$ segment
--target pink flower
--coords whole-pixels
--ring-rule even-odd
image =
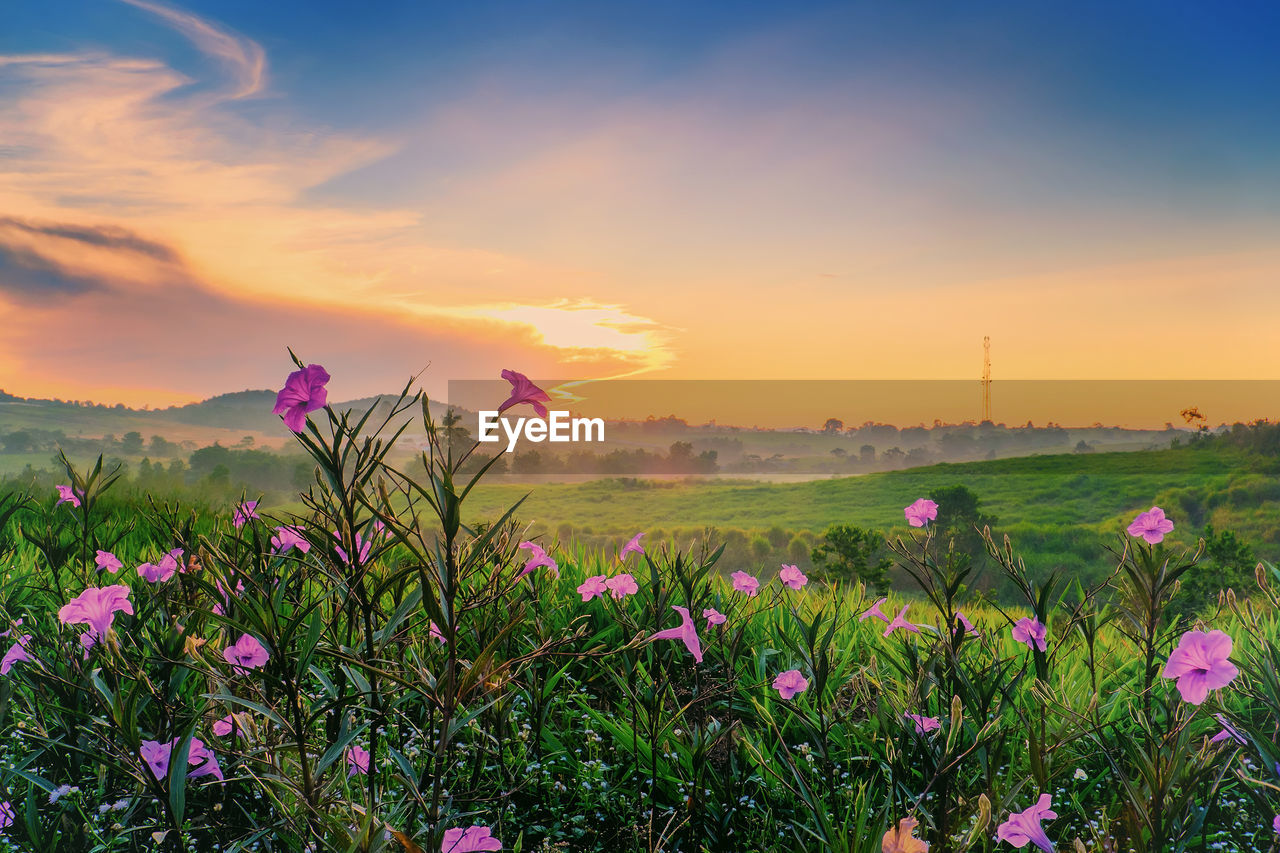
[[[980,636],[980,632],[961,611],[956,611],[956,620],[961,628],[963,628],[966,634],[972,636],[976,637]]]
[[[31,634],[21,635],[0,660],[0,675],[7,676],[15,663],[22,662],[30,662],[34,660],[25,648],[32,638]]]
[[[481,825],[474,825],[465,829],[457,828],[446,830],[442,840],[441,853],[485,853],[502,850],[501,842],[491,835],[491,831],[488,827]]]
[[[230,596],[219,580],[215,580],[215,587],[219,595],[222,595],[222,603],[215,602],[211,610],[214,615],[225,615],[225,609],[230,607]],[[242,580],[237,580],[235,592],[241,594],[245,592],[245,588]]]
[[[207,775],[212,775],[220,781],[224,778],[214,753],[204,745],[200,739],[193,737],[188,748],[188,778],[196,778]],[[178,745],[180,738],[174,738],[169,744],[146,739],[141,743],[140,750],[141,756],[157,779],[163,779],[167,777],[173,748]]]
[[[608,578],[605,583],[607,589],[615,600],[619,600],[630,594],[634,594],[638,592],[638,586],[632,575],[628,573],[621,573],[621,574]]]
[[[624,545],[619,554],[620,561],[625,561],[628,554],[633,553],[644,556],[645,552],[639,540],[646,534],[642,532],[637,534]]]
[[[100,572],[105,571],[114,574],[123,566],[122,562],[112,553],[104,550],[97,550],[95,558],[95,563],[97,568]]]
[[[130,591],[127,585],[119,584],[100,588],[88,588],[74,599],[61,607],[58,613],[59,620],[64,624],[87,624],[89,629],[85,636],[89,639],[86,649],[99,639],[104,638],[112,625],[115,612],[123,612],[130,615],[134,613],[129,597]],[[81,644],[85,644],[84,637]]]
[[[355,533],[355,549],[359,555],[359,560],[363,565],[368,559],[373,541],[364,541],[359,533]],[[343,563],[347,565],[351,565],[351,560],[346,550],[339,544],[334,546],[334,550]],[[332,535],[341,543],[342,539],[338,531],[332,531]]]
[[[1015,640],[1026,645],[1030,648],[1038,648],[1040,652],[1045,652],[1047,648],[1046,638],[1047,634],[1047,627],[1036,618],[1028,617],[1023,617],[1016,622],[1012,628],[1012,635]]]
[[[14,621],[11,627],[0,633],[0,638],[2,638],[10,636],[14,630],[24,624],[24,618],[19,618]]]
[[[302,528],[297,526],[279,526],[270,540],[272,551],[279,554],[284,554],[296,547],[303,554],[307,554],[312,546],[304,536]]]
[[[141,756],[152,772],[155,778],[164,779],[167,775],[169,762],[173,744],[150,740],[143,740],[139,749]]]
[[[757,594],[759,586],[759,580],[743,571],[738,571],[731,574],[732,586],[734,590],[753,597]]]
[[[59,495],[59,500],[55,503],[55,507],[67,502],[71,503],[72,507],[79,507],[81,502],[79,497],[71,485],[56,485],[56,489]]]
[[[934,501],[923,498],[904,508],[904,515],[910,526],[915,527],[924,527],[928,522],[936,519],[938,506]]]
[[[1228,659],[1232,649],[1232,638],[1220,630],[1205,632],[1192,630],[1183,634],[1176,649],[1171,653],[1162,673],[1162,677],[1177,679],[1177,687],[1184,701],[1196,705],[1203,703],[1209,690],[1224,687],[1238,675],[1238,670]]]
[[[546,567],[558,579],[560,575],[557,564],[542,547],[531,541],[524,541],[519,544],[518,549],[530,550],[531,556],[516,578],[518,580],[533,572],[537,567]]]
[[[356,775],[357,773],[365,775],[369,773],[370,756],[368,751],[357,745],[352,745],[346,751],[346,762],[349,768],[348,777]]]
[[[144,563],[138,566],[137,571],[139,575],[152,584],[163,582],[171,578],[179,568],[179,564],[173,553],[171,552],[162,557],[158,564]]]
[[[283,420],[287,428],[296,433],[303,432],[307,413],[324,407],[327,402],[327,391],[324,386],[331,378],[324,368],[316,364],[311,364],[304,368],[293,372],[288,376],[284,388],[279,391],[272,414],[283,415]]]
[[[195,778],[207,775],[212,775],[220,781],[224,778],[216,757],[212,750],[207,747],[200,739],[192,737],[189,748],[188,763],[189,770],[187,778]],[[175,738],[174,745],[178,742]]]
[[[582,584],[578,586],[576,591],[581,594],[583,602],[587,602],[598,596],[603,596],[607,588],[607,580],[605,575],[597,575],[587,578]]]
[[[913,722],[917,733],[922,735],[940,729],[940,722],[938,718],[934,717],[929,717],[912,713],[908,713],[904,715],[906,719]]]
[[[807,690],[809,683],[797,669],[791,669],[781,673],[773,680],[772,687],[778,691],[782,699],[789,700],[799,693]]]
[[[239,725],[234,712],[214,722],[212,726],[212,730],[214,734],[221,737],[232,736],[238,733]]]
[[[919,627],[905,619],[909,605],[903,605],[898,614],[888,624],[882,635],[887,637],[896,629],[901,628],[911,633],[920,633]]]
[[[1217,743],[1228,740],[1234,740],[1242,745],[1246,745],[1247,741],[1230,723],[1222,713],[1217,713],[1213,716],[1223,727],[1220,732],[1210,739],[1210,743]]]
[[[223,657],[232,667],[233,671],[242,674],[265,665],[269,659],[269,653],[256,638],[248,634],[243,634],[235,644],[225,647],[223,653]]]
[[[1273,830],[1278,834],[1280,834],[1280,813],[1273,818]],[[7,824],[0,824],[2,826]],[[8,805],[6,802],[4,805]]]
[[[873,604],[872,607],[863,612],[859,617],[859,621],[864,621],[869,618],[875,618],[887,624],[891,622],[890,617],[885,614],[881,608],[887,601],[887,597],[882,597]]]
[[[1042,794],[1036,804],[1020,813],[1011,814],[1009,818],[998,827],[997,838],[1008,842],[1019,849],[1032,842],[1046,853],[1054,853],[1054,848],[1041,825],[1042,820],[1057,818],[1057,814],[1050,809],[1051,799],[1050,794]]]
[[[256,508],[258,501],[244,501],[236,507],[233,514],[233,526],[238,529],[252,519],[259,519],[260,515],[257,513]]]
[[[447,639],[438,626],[434,621],[429,621],[429,638],[436,640],[439,644],[443,645],[447,643]]]
[[[1158,507],[1152,507],[1150,511],[1139,513],[1128,527],[1127,531],[1131,536],[1144,539],[1148,544],[1157,544],[1163,541],[1164,535],[1174,530],[1174,523],[1165,517],[1163,510]]]
[[[9,827],[14,823],[16,816],[13,807],[9,801],[4,801],[0,803],[0,829]]]
[[[697,662],[701,664],[703,657],[700,642],[696,631],[696,627],[687,608],[680,606],[671,606],[681,617],[681,625],[677,627],[663,630],[654,634],[649,640],[670,639],[681,640]]]
[[[543,403],[552,401],[548,394],[530,381],[525,375],[509,369],[501,371],[501,377],[512,384],[512,394],[498,407],[500,412],[519,404],[526,403],[531,405],[539,417],[546,418],[548,413]]]
[[[794,590],[798,590],[807,584],[807,576],[795,565],[786,565],[784,564],[778,575],[780,581],[786,586]]]
[[[714,626],[724,624],[727,620],[726,616],[713,608],[708,608],[703,611],[702,615],[707,621],[707,628]]]

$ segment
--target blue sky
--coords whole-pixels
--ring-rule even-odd
[[[1279,6],[1260,3],[547,3],[51,2],[9,8],[0,44],[0,130],[13,142],[0,167],[0,204],[19,224],[0,228],[0,291],[27,324],[0,366],[28,371],[37,390],[177,398],[218,390],[292,344],[312,347],[375,386],[393,371],[360,358],[360,341],[396,340],[387,364],[403,374],[425,361],[478,376],[518,358],[543,370],[695,376],[967,376],[974,342],[989,333],[1026,377],[1280,375],[1280,358],[1259,343],[1280,313],[1276,238],[1280,209]],[[166,333],[138,326],[139,308],[163,282],[169,311],[218,304],[208,317],[305,315],[286,335],[270,320],[247,342],[252,357],[216,359],[220,336],[210,327],[200,368],[144,369]],[[30,351],[50,323],[86,323],[106,309],[137,334],[128,375],[85,376],[75,357]],[[124,254],[65,237],[88,228],[166,247],[166,259]],[[325,332],[337,315],[350,320],[352,346],[343,349]],[[1210,352],[1184,344],[1190,338],[1220,341]]]

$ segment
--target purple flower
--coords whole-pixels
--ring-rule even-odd
[[[4,801],[0,803],[0,829],[9,827],[14,823],[16,815],[10,801]]]
[[[898,614],[888,624],[883,633],[883,636],[887,637],[896,629],[901,628],[911,633],[920,633],[919,628],[914,624],[906,620],[906,615],[908,611],[908,605],[903,605]]]
[[[1152,507],[1150,511],[1139,513],[1128,527],[1127,531],[1131,536],[1144,539],[1148,544],[1157,544],[1163,541],[1164,535],[1174,530],[1174,523],[1165,517],[1163,510],[1158,507]]]
[[[1036,804],[1020,813],[1014,813],[1002,824],[998,827],[997,838],[1008,842],[1019,849],[1032,842],[1046,853],[1054,853],[1054,848],[1041,825],[1042,820],[1057,818],[1057,814],[1050,809],[1051,799],[1050,794],[1042,794]]]
[[[546,567],[558,579],[560,574],[556,563],[542,547],[531,541],[524,541],[519,544],[518,548],[530,551],[531,555],[516,579],[518,580],[533,572],[537,567]]]
[[[759,586],[759,579],[742,571],[738,571],[731,574],[732,586],[734,590],[747,595],[753,597],[757,594]]]
[[[188,779],[208,775],[212,775],[220,781],[224,778],[214,753],[204,745],[200,739],[193,737],[188,748]],[[139,748],[141,756],[157,779],[163,779],[167,777],[173,748],[180,742],[178,737],[167,743],[151,740],[144,740]]]
[[[606,579],[605,584],[610,594],[615,600],[619,600],[628,595],[638,593],[638,586],[633,576],[628,573],[622,573]]]
[[[152,584],[163,582],[171,578],[180,567],[173,551],[163,557],[158,564],[144,563],[138,566],[137,571],[139,575]]]
[[[441,645],[447,644],[447,639],[438,626],[434,621],[429,621],[429,638],[434,640]]]
[[[708,608],[703,610],[702,616],[707,619],[707,628],[714,626],[724,624],[727,620],[726,616],[713,608]]]
[[[772,687],[778,691],[782,699],[790,700],[797,694],[808,689],[809,683],[797,669],[791,669],[781,673],[773,680]]]
[[[915,527],[924,527],[928,522],[936,519],[938,506],[934,501],[922,498],[904,508],[904,515],[910,526]]]
[[[913,722],[917,733],[922,735],[940,729],[940,722],[939,718],[925,716],[913,713],[908,713],[903,716],[909,721]]]
[[[696,631],[696,627],[687,608],[680,606],[671,606],[681,617],[681,625],[655,633],[649,640],[670,639],[681,640],[697,662],[701,664],[703,657],[700,642]]]
[[[233,514],[233,526],[238,529],[252,519],[259,519],[260,517],[256,510],[259,501],[244,501],[236,507]]]
[[[58,613],[59,620],[64,624],[87,624],[90,628],[81,640],[86,649],[99,639],[104,638],[112,625],[115,612],[123,612],[130,615],[134,613],[129,597],[130,591],[128,586],[118,584],[106,587],[86,589],[77,597],[61,607]],[[85,645],[85,636],[90,641]]]
[[[1015,640],[1026,645],[1030,648],[1038,648],[1040,652],[1045,652],[1047,648],[1046,638],[1047,634],[1047,627],[1036,618],[1028,617],[1023,617],[1016,622],[1012,628],[1012,635]]]
[[[646,534],[642,532],[637,534],[624,545],[619,554],[620,561],[625,561],[628,554],[633,553],[644,556],[645,552],[639,540]]]
[[[369,773],[370,756],[368,751],[357,745],[352,745],[346,751],[346,762],[349,768],[348,777],[356,775],[357,773],[365,775]]]
[[[807,584],[808,578],[796,565],[788,565],[784,564],[781,569],[778,576],[781,583],[786,586],[794,590],[798,590]]]
[[[1213,716],[1223,727],[1220,732],[1210,739],[1210,743],[1217,743],[1228,740],[1234,740],[1242,745],[1246,745],[1247,741],[1230,723],[1223,714],[1217,713]]]
[[[548,394],[529,380],[525,375],[509,369],[504,369],[501,373],[502,378],[511,383],[512,391],[509,397],[499,407],[500,412],[522,403],[527,403],[531,405],[539,417],[546,418],[548,413],[543,403],[552,401]]]
[[[95,563],[97,568],[100,572],[105,571],[114,574],[123,566],[122,562],[112,553],[104,550],[97,550],[95,558]]]
[[[582,602],[587,602],[598,596],[603,596],[607,589],[607,578],[603,575],[597,575],[588,578],[580,585],[575,590],[582,595]]]
[[[371,550],[372,541],[364,541],[358,532],[355,535],[355,549],[359,555],[359,559],[362,564],[367,561]],[[351,565],[351,560],[346,550],[339,544],[334,546],[334,550],[344,564]],[[337,531],[333,531],[332,534],[341,543],[341,536]]]
[[[956,620],[961,628],[963,628],[966,634],[972,636],[976,637],[980,636],[980,632],[961,611],[956,611]]]
[[[240,728],[238,720],[236,718],[236,714],[232,713],[214,722],[212,726],[213,733],[220,737],[234,736],[238,733]]]
[[[1273,824],[1272,824],[1274,832],[1280,835],[1280,814],[1277,814],[1273,819]],[[3,804],[7,806],[7,803]]]
[[[269,659],[269,653],[256,638],[248,634],[243,634],[235,644],[225,647],[223,653],[223,657],[232,667],[233,671],[242,674],[265,665]]]
[[[324,368],[316,364],[311,364],[304,368],[293,372],[288,376],[284,388],[279,391],[272,414],[283,415],[283,420],[287,428],[296,433],[303,432],[307,413],[324,407],[327,402],[327,391],[324,386],[331,378]]]
[[[279,526],[270,540],[272,551],[278,554],[284,554],[296,547],[303,554],[308,553],[311,547],[310,542],[303,536],[303,529],[299,526]]]
[[[882,607],[887,601],[887,597],[883,597],[878,600],[868,609],[859,615],[859,621],[864,621],[869,618],[875,618],[887,624],[891,622],[890,617],[883,612]]]
[[[498,838],[493,837],[489,828],[482,825],[474,825],[465,829],[457,828],[446,830],[442,840],[441,853],[488,853],[492,851],[501,851],[502,845]]]
[[[26,650],[27,645],[33,637],[29,634],[20,636],[0,660],[0,675],[7,676],[15,663],[22,662],[30,662],[34,660]]]
[[[55,507],[65,503],[70,503],[74,507],[79,507],[81,502],[79,497],[71,485],[56,485],[56,489],[59,495],[59,500],[55,503]]]
[[[1176,649],[1172,651],[1162,673],[1163,677],[1177,679],[1177,687],[1184,701],[1196,705],[1204,703],[1209,690],[1224,687],[1238,675],[1238,670],[1228,659],[1232,649],[1232,638],[1220,630],[1205,632],[1192,630],[1183,634]]]
[[[173,744],[150,740],[143,740],[139,749],[141,756],[152,772],[155,778],[164,779],[167,775],[169,762]]]

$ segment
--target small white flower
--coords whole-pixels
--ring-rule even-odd
[[[1076,780],[1084,781],[1088,779],[1087,773],[1081,768],[1077,768],[1073,775]]]

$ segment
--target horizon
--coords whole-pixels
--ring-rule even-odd
[[[24,395],[159,405],[204,398],[229,385],[274,386],[289,366],[286,346],[331,369],[339,398],[363,397],[425,367],[432,386],[514,365],[527,375],[957,379],[979,374],[982,336],[992,336],[997,377],[1176,379],[1280,377],[1280,354],[1268,343],[1279,310],[1280,120],[1269,101],[1280,80],[1280,8],[1086,4],[1088,11],[994,3],[964,10],[811,2],[790,5],[572,4],[549,11],[491,2],[454,10],[394,2],[360,13],[332,4],[60,0],[15,8],[0,42],[0,308],[10,329],[0,347],[0,375]]]

